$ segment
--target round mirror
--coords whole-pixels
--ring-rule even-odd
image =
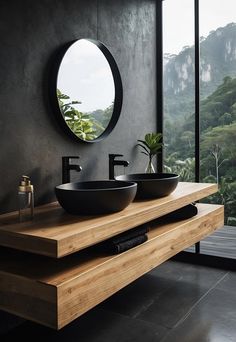
[[[74,137],[87,142],[93,142],[101,140],[109,134],[114,127],[119,117],[122,103],[122,86],[120,74],[118,68],[114,59],[109,51],[101,42],[89,39],[79,39],[71,44],[66,50],[61,59],[57,70],[56,81],[56,101],[58,117],[65,130]]]

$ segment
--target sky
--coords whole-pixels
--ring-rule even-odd
[[[163,43],[164,53],[172,53],[176,54],[180,52],[185,45],[193,45],[194,41],[194,0],[165,0],[163,3]],[[236,22],[236,0],[199,0],[200,20],[200,36],[206,37],[210,31],[226,25],[232,22]]]
[[[57,88],[64,94],[68,95],[70,99],[79,101],[82,103],[72,106],[80,111],[85,112],[90,112],[100,109],[104,110],[112,104],[115,96],[115,90],[113,76],[108,62],[101,50],[93,43],[85,39],[80,39],[73,44],[67,51],[60,66],[57,81]]]

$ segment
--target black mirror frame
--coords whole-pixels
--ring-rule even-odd
[[[107,60],[111,69],[114,81],[115,93],[113,113],[110,121],[108,125],[102,134],[93,140],[84,140],[78,137],[68,126],[65,121],[60,109],[57,96],[57,84],[58,74],[61,64],[66,53],[69,48],[76,42],[81,39],[74,40],[63,47],[57,57],[56,64],[55,62],[52,77],[52,88],[50,89],[50,93],[52,100],[53,107],[53,111],[60,125],[64,132],[71,137],[77,141],[87,143],[91,143],[98,142],[102,140],[108,136],[114,128],[120,116],[123,100],[123,89],[122,82],[120,74],[118,67],[114,58],[106,46],[101,42],[93,39],[85,38],[80,38],[91,42],[97,46],[101,51]]]

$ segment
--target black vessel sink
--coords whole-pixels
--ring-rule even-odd
[[[136,199],[147,199],[163,197],[168,195],[172,193],[175,189],[178,183],[179,177],[177,174],[165,173],[153,173],[149,174],[145,173],[146,174],[130,174],[118,176],[117,175],[116,179],[122,181],[129,181],[136,182],[138,185]]]
[[[55,192],[59,203],[68,213],[75,214],[89,215],[106,214],[121,211],[131,203],[135,197],[137,189],[137,184],[133,182],[127,181],[106,180],[102,181],[98,181],[76,182],[63,184],[55,187]]]

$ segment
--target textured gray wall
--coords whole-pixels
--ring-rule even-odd
[[[156,91],[155,76],[155,0],[43,0],[38,1],[28,0],[0,0],[0,32],[1,42],[0,65],[0,181],[0,213],[17,209],[17,187],[21,174],[29,174],[35,187],[36,204],[54,201],[54,186],[61,183],[61,156],[66,155],[79,155],[83,171],[72,179],[103,179],[108,177],[108,153],[122,153],[131,163],[128,172],[143,172],[146,162],[145,157],[135,147],[136,141],[149,131],[156,131],[156,108],[155,97]],[[54,118],[48,94],[48,85],[50,81],[50,68],[56,52],[64,43],[80,38],[91,38],[101,40],[111,51],[119,67],[123,83],[124,95],[122,112],[119,121],[109,137],[100,142],[92,144],[79,143],[69,138],[60,128]]]
[[[46,203],[54,200],[54,186],[61,183],[61,155],[79,155],[83,171],[75,176],[74,180],[108,178],[108,153],[122,153],[131,163],[129,171],[139,172],[144,170],[145,157],[134,147],[137,139],[143,136],[145,132],[156,130],[155,85],[155,0],[121,0],[117,1],[103,0],[44,0],[37,1],[27,0],[1,0],[0,5],[0,28],[1,42],[0,65],[0,141],[1,145],[0,154],[0,212],[10,211],[17,208],[17,187],[21,174],[31,175],[35,188],[36,204]],[[53,116],[48,94],[48,85],[50,81],[50,67],[55,53],[64,43],[82,37],[99,39],[110,49],[119,67],[123,83],[124,93],[123,107],[119,121],[112,133],[103,141],[92,144],[79,143],[70,139],[59,127]],[[123,169],[117,171],[122,173]]]

